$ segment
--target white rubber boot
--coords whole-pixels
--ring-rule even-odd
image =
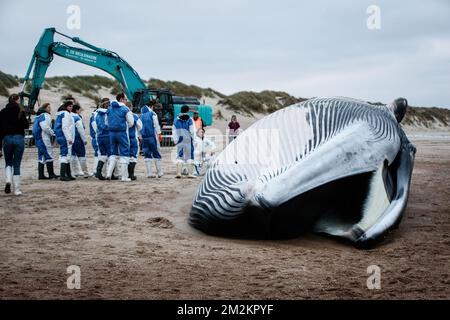
[[[109,160],[109,157],[106,157],[106,160],[104,160],[105,165],[103,166],[102,171],[102,176],[105,177],[106,177]]]
[[[80,165],[82,173],[82,175],[85,177],[83,178],[88,178],[90,176],[88,171],[87,162],[86,158],[79,158]]]
[[[156,178],[156,176],[153,172],[153,159],[146,159],[145,161],[147,176],[147,178]]]
[[[177,162],[177,167],[176,178],[181,178],[182,169],[183,167],[183,163],[181,162]]]
[[[193,163],[188,163],[188,176],[186,177],[191,178],[197,178],[196,174],[195,176],[194,174],[195,168],[195,164]]]
[[[80,176],[84,175],[83,174],[80,169],[80,164],[77,157],[73,156],[72,156],[70,160],[70,164],[72,176],[76,177]]]
[[[155,159],[155,162],[157,173],[158,178],[161,178],[164,174],[162,169],[161,160],[162,159]]]
[[[118,161],[116,161],[116,163],[115,167],[113,171],[113,175],[118,178],[122,177],[121,176],[121,172],[122,174],[121,169],[120,162]]]
[[[129,158],[123,157],[122,157],[120,161],[120,166],[121,178],[120,178],[122,182],[129,182],[133,181],[128,177],[128,170]]]
[[[110,156],[108,160],[108,164],[107,168],[106,177],[107,179],[111,179],[111,177],[115,168],[117,160],[115,157],[116,156]]]
[[[13,183],[14,193],[17,197],[18,196],[22,195],[22,193],[20,189],[21,180],[21,176],[19,175],[14,175],[13,178]]]
[[[99,160],[97,156],[96,158],[95,156],[93,166],[91,173],[90,172],[89,176],[94,176],[96,173],[97,168]]]
[[[11,166],[7,166],[5,169],[5,175],[6,179],[5,184],[5,193],[9,194],[10,192],[11,194],[11,188],[12,180],[13,170]]]

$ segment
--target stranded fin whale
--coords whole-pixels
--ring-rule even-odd
[[[409,141],[399,124],[405,114],[408,105],[406,99],[400,97],[390,105],[372,105],[363,101],[347,98],[315,98],[284,108],[259,120],[241,134],[221,152],[205,175],[194,197],[189,219],[190,225],[208,234],[237,237],[268,239],[294,238],[306,232],[314,232],[348,240],[357,246],[364,247],[370,246],[382,240],[387,232],[399,224],[407,203],[415,153],[416,149]]]

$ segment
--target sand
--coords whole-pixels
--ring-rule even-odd
[[[166,174],[162,179],[148,179],[144,177],[144,165],[141,157],[137,167],[138,180],[130,183],[110,182],[79,178],[70,183],[37,180],[36,148],[26,148],[23,164],[23,197],[0,195],[0,298],[67,299],[219,299],[310,299],[375,298],[418,299],[429,298],[450,299],[450,137],[448,133],[412,132],[410,136],[418,148],[408,207],[399,229],[390,234],[383,244],[371,250],[358,250],[347,244],[314,235],[307,235],[289,241],[255,241],[230,239],[208,236],[191,228],[187,223],[190,205],[200,179],[174,179],[175,167],[169,157],[170,149],[164,149],[164,167]],[[381,290],[368,290],[366,283],[368,276],[367,269],[372,264],[381,268]],[[81,290],[67,289],[67,268],[71,265],[78,265],[81,271]],[[1,160],[0,177],[3,185],[4,177],[3,160]]]

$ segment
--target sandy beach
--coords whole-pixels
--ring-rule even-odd
[[[191,228],[187,223],[191,202],[200,179],[174,179],[175,167],[171,162],[168,148],[164,153],[166,175],[160,179],[148,179],[144,177],[144,165],[141,157],[137,168],[138,180],[132,183],[110,182],[80,178],[70,183],[37,180],[36,148],[27,148],[24,155],[23,168],[24,177],[22,198],[0,194],[0,298],[67,299],[219,299],[286,299],[397,298],[401,299],[450,298],[450,139],[447,131],[441,134],[414,132],[409,135],[418,148],[407,210],[399,229],[391,233],[383,244],[371,250],[358,250],[347,244],[313,235],[285,241],[255,241],[220,238],[205,235]],[[66,287],[67,269],[71,265],[78,265],[81,271],[81,290],[71,290]],[[367,268],[372,264],[381,268],[381,290],[367,289]],[[3,159],[0,177],[4,182]]]

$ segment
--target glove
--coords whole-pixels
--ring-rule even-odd
[[[163,141],[163,137],[161,133],[159,135],[158,133],[159,142],[161,143]]]

